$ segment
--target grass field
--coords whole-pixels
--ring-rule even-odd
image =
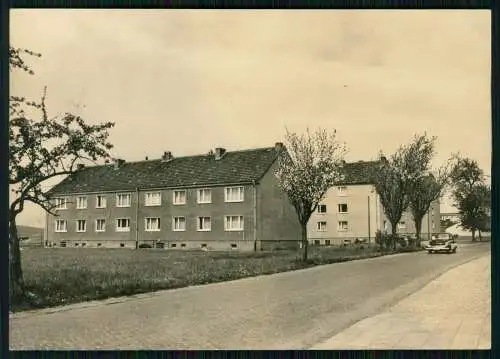
[[[78,302],[154,291],[231,280],[246,277],[288,271],[317,265],[378,256],[378,248],[349,248],[311,247],[309,263],[303,263],[300,259],[301,251],[256,252],[247,253],[235,252],[169,251],[150,249],[133,250],[117,249],[31,248],[22,251],[22,263],[27,290],[41,297],[37,307],[48,307]],[[12,304],[12,311],[32,309],[32,306],[25,303]]]

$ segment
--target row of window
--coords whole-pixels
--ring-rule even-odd
[[[240,186],[235,187],[226,187],[224,191],[224,198],[225,202],[243,202],[244,198],[244,187]],[[144,197],[145,206],[161,206],[162,200],[161,191],[145,192]],[[173,190],[172,201],[174,205],[179,205],[186,204],[187,198],[187,190]],[[197,203],[203,204],[212,202],[212,194],[211,189],[199,189],[197,192]],[[131,193],[120,193],[116,195],[116,207],[131,207]],[[76,209],[87,209],[87,196],[78,196],[76,199]],[[106,195],[96,195],[96,208],[106,208],[107,204],[107,199]],[[55,203],[56,209],[61,210],[67,209],[67,198],[63,197],[61,198],[56,198]]]
[[[338,214],[339,213],[348,213],[348,207],[347,203],[341,203],[337,205]],[[317,210],[318,213],[323,214],[327,213],[327,205],[323,204],[319,204],[321,205],[318,205]]]
[[[338,221],[337,226],[337,231],[347,231],[349,228],[348,221]],[[317,231],[322,232],[326,232],[327,230],[327,222],[325,221],[318,221],[317,224]],[[406,229],[406,223],[402,220],[398,225],[399,230],[400,229]],[[384,229],[386,226],[386,221],[384,221]]]
[[[348,221],[338,221],[337,226],[337,231],[348,231],[349,229]],[[322,232],[326,232],[327,230],[327,222],[325,221],[318,221],[317,224],[317,231]],[[401,221],[397,226],[401,229],[405,229],[407,224],[403,221]],[[384,220],[384,226],[386,226],[386,222]]]
[[[161,242],[157,242],[155,245],[156,248],[177,248],[177,243],[172,243],[168,244]],[[87,242],[75,242],[71,244],[75,247],[87,247]],[[60,241],[59,245],[64,248],[68,246],[68,243],[65,241]],[[229,248],[235,249],[239,246],[235,243],[231,243]],[[52,247],[56,247],[58,243],[54,243],[48,244],[47,242],[46,246]],[[186,243],[179,243],[181,248],[187,248]],[[207,244],[205,243],[201,243],[200,246],[202,248],[207,248]],[[126,247],[125,243],[121,243],[118,245],[122,248]],[[96,247],[102,247],[102,243],[98,243],[97,242]],[[90,246],[94,244],[89,242]]]
[[[400,221],[398,224],[398,229],[405,229],[407,228],[406,223],[405,221]],[[383,226],[385,230],[388,230],[389,228],[389,222],[385,220],[384,219]],[[432,222],[432,226],[431,224],[432,229],[435,229],[435,224],[433,219]]]
[[[224,227],[225,231],[240,231],[244,230],[244,220],[242,215],[228,215],[224,217]],[[144,230],[153,232],[154,231],[161,231],[161,222],[159,217],[148,217],[144,219]],[[115,232],[130,232],[130,218],[117,218],[115,221]],[[196,221],[197,231],[211,231],[211,217],[197,217]],[[172,231],[186,231],[186,217],[172,217]],[[67,220],[57,219],[55,222],[55,232],[67,232]],[[106,219],[96,219],[95,221],[94,228],[95,232],[106,232]],[[75,220],[76,232],[87,232],[87,220],[81,219]]]
[[[337,209],[338,213],[348,213],[348,207],[347,203],[341,203],[337,205]],[[321,214],[323,214],[327,213],[327,205],[323,204],[319,204],[317,207],[317,212]],[[434,209],[431,210],[431,215],[434,215]]]
[[[347,231],[349,227],[348,226],[348,221],[338,221],[337,227],[337,231]],[[327,230],[327,222],[325,221],[321,221],[317,222],[317,231],[322,232],[326,232]]]
[[[349,229],[348,222],[349,221],[338,221],[337,226],[337,231],[346,231]],[[318,221],[317,224],[317,231],[322,232],[326,232],[327,230],[327,222],[325,221]],[[401,229],[406,229],[406,222],[401,220],[398,224],[398,228]],[[388,230],[388,222],[384,220],[384,229]],[[435,229],[435,225],[433,220],[432,223],[432,229]]]

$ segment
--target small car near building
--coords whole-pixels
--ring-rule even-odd
[[[436,253],[456,253],[458,246],[456,241],[454,237],[448,233],[445,233],[434,236],[427,246],[425,248],[429,254]]]

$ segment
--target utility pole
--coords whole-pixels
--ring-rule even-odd
[[[430,220],[430,210],[431,212],[430,206],[427,214],[428,216],[427,220],[428,228],[428,241],[432,240],[431,239],[431,235]]]
[[[367,198],[368,216],[368,244],[370,247],[371,241],[371,226],[370,209],[370,197],[369,194]]]
[[[139,187],[136,187],[136,209],[135,218],[136,226],[135,231],[136,229],[135,238],[135,249],[138,249],[139,247],[139,224],[138,220],[139,204]]]

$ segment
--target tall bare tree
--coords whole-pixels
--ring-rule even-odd
[[[408,202],[406,194],[406,183],[400,172],[396,170],[393,158],[387,159],[383,157],[383,159],[374,174],[374,181],[376,190],[379,195],[380,201],[382,205],[384,213],[391,225],[391,240],[394,248],[397,234],[397,224],[400,222],[402,215],[408,206]]]
[[[400,221],[403,214],[408,208],[410,204],[410,199],[409,195],[412,187],[422,177],[427,175],[429,170],[430,164],[434,151],[435,137],[428,137],[426,133],[419,135],[415,135],[412,142],[406,145],[401,145],[396,152],[387,159],[383,160],[373,175],[374,183],[382,205],[384,213],[391,224],[391,234],[393,247],[395,250],[397,235],[397,225]]]
[[[287,195],[297,214],[301,227],[301,235],[303,247],[303,260],[307,262],[308,254],[307,223],[320,202],[324,197],[329,188],[340,182],[343,178],[343,159],[346,152],[346,146],[337,140],[336,131],[329,132],[325,129],[319,129],[312,133],[307,129],[306,133],[301,135],[287,131],[285,138],[285,147],[287,151],[283,151],[279,159],[279,166],[276,172],[280,187]]]
[[[440,169],[437,175],[430,174],[426,176],[423,176],[416,180],[414,182],[410,188],[408,196],[409,200],[409,205],[415,225],[416,233],[416,242],[413,244],[419,247],[421,239],[421,233],[423,217],[428,213],[431,205],[436,200],[440,199],[448,182],[448,173],[449,175],[448,167],[445,166]]]
[[[9,215],[9,274],[11,301],[19,301],[28,299],[25,292],[16,222],[17,217],[24,209],[25,203],[30,202],[39,206],[45,210],[56,215],[53,211],[54,204],[50,200],[47,193],[42,189],[42,185],[49,179],[65,175],[70,175],[77,170],[79,165],[89,161],[94,163],[103,158],[109,158],[108,150],[112,149],[112,144],[108,142],[108,130],[115,125],[111,122],[95,125],[87,124],[81,117],[68,113],[49,117],[45,103],[46,89],[39,102],[28,100],[22,97],[11,96],[9,102],[10,108],[9,131],[9,181],[11,196]],[[22,56],[26,54],[41,56],[28,50],[18,49],[10,47],[10,70],[20,69],[33,75],[32,70],[25,62]],[[39,113],[34,117],[32,113]]]

